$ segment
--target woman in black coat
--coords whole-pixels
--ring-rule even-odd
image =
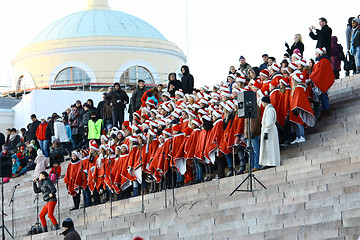
[[[169,92],[171,97],[175,97],[175,91],[182,89],[182,82],[176,78],[176,74],[177,73],[173,72],[168,75],[169,84],[168,82],[168,87],[167,91]]]
[[[301,34],[295,34],[294,38],[294,42],[292,46],[291,47],[290,49],[288,43],[285,43],[285,45],[287,49],[287,54],[288,52],[290,56],[292,55],[295,49],[299,49],[299,50],[301,54],[302,55],[303,55],[304,49],[304,45],[302,41],[302,37]]]
[[[43,199],[46,203],[42,209],[39,215],[43,228],[44,232],[48,231],[45,217],[47,213],[49,215],[48,216],[55,227],[56,230],[58,230],[59,226],[56,219],[53,214],[55,207],[57,203],[56,193],[56,189],[53,182],[49,179],[48,173],[44,171],[40,173],[38,178],[33,180],[33,189],[35,193],[42,193],[43,197]]]

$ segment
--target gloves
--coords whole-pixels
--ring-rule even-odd
[[[287,42],[285,42],[285,47],[288,48],[289,48],[289,46]]]
[[[268,133],[264,133],[264,140],[268,140]]]

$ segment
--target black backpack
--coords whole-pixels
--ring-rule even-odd
[[[33,235],[38,234],[43,232],[43,231],[42,227],[40,223],[36,223],[32,226],[31,227],[29,233],[29,235]]]
[[[341,44],[338,44],[339,50],[338,48],[338,53],[337,54],[340,61],[344,61],[345,59],[345,55],[343,51],[343,48]]]

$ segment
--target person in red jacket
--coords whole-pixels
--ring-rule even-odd
[[[36,136],[39,142],[40,148],[43,152],[45,156],[45,157],[49,157],[49,153],[48,151],[49,147],[50,139],[47,139],[45,134],[48,123],[47,121],[46,123],[46,119],[45,117],[41,117],[41,122],[38,127],[36,131]]]
[[[315,53],[316,59],[315,57],[316,64],[315,64],[311,73],[310,78],[314,86],[313,94],[317,96],[314,100],[314,109],[316,118],[320,117],[321,112],[323,111],[327,114],[330,107],[329,100],[327,92],[329,88],[333,85],[335,78],[334,74],[332,69],[330,60],[326,53],[327,50],[324,48],[317,48]],[[320,108],[320,101],[322,106]],[[318,98],[318,101],[315,99]]]

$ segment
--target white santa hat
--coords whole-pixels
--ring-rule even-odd
[[[289,66],[291,69],[296,70],[298,69],[297,65],[294,63],[290,63]]]
[[[299,53],[293,53],[292,56],[293,57],[299,60],[303,59],[302,58],[301,54]]]
[[[176,91],[175,90],[175,95],[180,95],[178,96],[184,97],[184,94],[182,90],[181,89]]]
[[[316,48],[316,52],[320,54],[325,54],[326,52],[326,48],[324,47],[322,48]]]
[[[231,95],[229,91],[222,91],[221,96],[230,97],[231,97]]]
[[[303,81],[303,75],[299,73],[296,74],[291,77],[296,81],[299,82],[299,83]]]
[[[217,118],[221,118],[222,116],[222,112],[219,110],[215,110],[217,111],[213,111],[212,114],[214,116]]]

